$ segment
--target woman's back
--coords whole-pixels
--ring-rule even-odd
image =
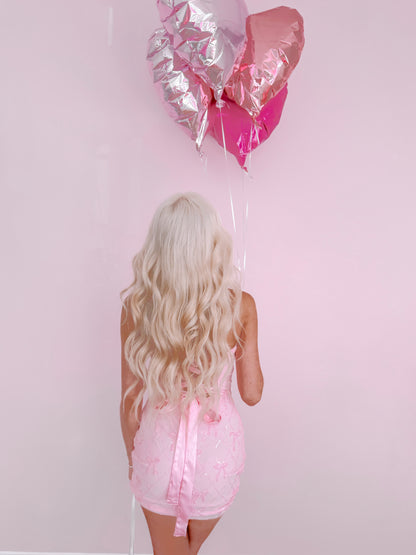
[[[263,385],[257,347],[257,317],[254,299],[241,290],[232,261],[232,242],[212,207],[196,194],[176,195],[162,204],[154,215],[144,247],[132,260],[136,279],[124,292],[131,288],[126,313],[127,329],[122,327],[122,382],[123,404],[121,414],[125,414],[124,401],[128,401],[141,423],[132,437],[126,444],[132,469],[130,486],[145,514],[153,540],[161,535],[162,516],[175,518],[174,536],[187,537],[189,522],[207,520],[213,525],[229,506],[237,493],[245,459],[244,433],[242,423],[231,394],[232,374],[235,366],[240,396],[250,406],[260,401]]]
[[[231,505],[239,488],[240,475],[244,468],[245,457],[244,432],[242,422],[233,400],[231,390],[235,354],[237,350],[237,344],[230,350],[233,365],[225,365],[220,376],[219,384],[221,393],[217,412],[210,410],[200,416],[201,406],[196,398],[182,416],[178,406],[166,406],[154,407],[149,404],[144,405],[140,427],[135,437],[132,457],[134,469],[130,486],[142,506],[156,513],[177,516],[175,535],[183,535],[189,519],[205,519],[218,517]],[[243,385],[248,400],[253,400],[261,386],[255,378],[254,368],[244,365],[244,354],[238,365],[240,372],[238,382]],[[243,297],[241,321],[246,323],[246,328],[252,331],[249,324],[252,317],[252,298],[247,293]],[[252,336],[245,337],[250,352]],[[240,332],[242,336],[244,327],[240,324]],[[252,368],[251,375],[247,369]]]

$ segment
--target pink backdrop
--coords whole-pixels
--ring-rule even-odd
[[[264,398],[256,407],[246,407],[235,395],[246,429],[247,463],[238,497],[200,553],[222,555],[413,555],[416,551],[415,335],[416,307],[414,132],[416,85],[414,66],[416,9],[411,0],[292,1],[305,18],[306,43],[302,58],[289,81],[289,93],[280,124],[272,136],[252,154],[252,179],[245,179],[233,157],[226,165],[222,151],[212,139],[206,140],[207,166],[202,165],[189,138],[166,114],[152,86],[144,57],[147,38],[159,24],[155,2],[139,0],[3,0],[0,5],[0,165],[2,225],[2,393],[0,403],[2,449],[0,481],[0,550],[32,551],[127,552],[129,540],[130,493],[118,412],[120,396],[119,291],[131,281],[131,259],[140,246],[154,208],[170,193],[192,190],[202,193],[219,209],[226,227],[232,232],[226,174],[238,211],[236,244],[242,249],[242,201],[245,194],[249,204],[245,288],[256,297],[259,317],[259,341],[265,381]],[[137,514],[135,553],[151,553],[151,545],[143,515]],[[248,0],[250,13],[277,6],[269,0]]]

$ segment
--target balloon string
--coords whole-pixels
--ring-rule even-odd
[[[208,157],[206,153],[201,150],[198,152],[201,164],[202,164],[204,173],[207,173],[207,167]]]
[[[224,127],[223,122],[222,109],[220,106],[219,110],[220,112],[220,116],[222,135],[223,147],[224,153],[227,169],[227,176],[228,186],[230,198],[231,209],[234,232],[236,232],[235,214],[234,210],[234,206],[229,176],[228,169],[228,160],[226,147]]]
[[[242,288],[244,288],[246,267],[246,244],[248,212],[248,199],[246,193],[246,172],[242,169],[242,175],[243,203],[245,207],[243,214],[242,230],[243,242],[243,258],[242,279]]]
[[[113,23],[114,19],[113,15],[113,7],[109,5],[108,10],[108,14],[107,35],[107,44],[110,48],[111,47],[113,42]]]
[[[135,529],[135,502],[136,502],[134,494],[132,496],[131,512],[130,533],[130,542],[129,555],[134,555],[134,551]]]
[[[228,186],[230,201],[231,211],[234,233],[236,250],[237,258],[237,263],[238,269],[241,273],[241,265],[238,246],[237,241],[237,234],[235,214],[234,204],[232,192],[230,182],[229,168],[227,152],[226,147],[224,127],[223,122],[222,109],[223,108],[219,107],[220,115],[221,126],[223,146],[224,154],[226,165],[227,182]]]
[[[247,172],[243,171],[242,174],[243,203],[244,208],[242,220],[243,248],[243,259],[242,282],[242,287],[244,287],[246,267],[247,251],[246,243],[247,239],[248,216],[249,208],[249,203],[247,195],[246,180],[247,178],[252,179],[251,172],[251,162],[253,141],[254,131],[254,126],[252,123],[250,131],[250,147],[248,157]]]

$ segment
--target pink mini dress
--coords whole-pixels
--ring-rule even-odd
[[[221,516],[233,501],[239,489],[240,475],[244,468],[246,456],[242,421],[232,398],[231,386],[236,346],[231,350],[233,364],[224,368],[220,379],[221,385],[221,396],[217,414],[206,413],[199,424],[197,420],[200,409],[200,402],[195,398],[181,417],[179,408],[166,412],[144,405],[141,422],[134,439],[134,448],[132,452],[133,469],[130,487],[137,501],[145,508],[158,514],[176,516],[174,536],[186,536],[188,519],[211,519]]]

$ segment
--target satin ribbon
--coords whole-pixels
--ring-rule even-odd
[[[175,537],[187,536],[187,527],[192,508],[192,496],[196,465],[196,459],[198,436],[198,417],[201,407],[199,400],[196,397],[187,407],[181,416],[178,431],[172,467],[167,494],[167,501],[177,506],[177,514],[174,533]],[[220,414],[210,414],[214,411],[209,411],[203,418],[208,422],[217,422],[222,419]],[[231,386],[228,382],[222,385],[222,391]],[[231,353],[235,354],[236,346],[231,349]],[[228,379],[231,380],[231,373]]]
[[[200,408],[200,402],[195,398],[188,406],[182,415],[180,421],[175,450],[171,474],[168,488],[167,501],[178,506],[178,509],[174,533],[174,537],[187,536],[187,527],[192,506],[192,496],[196,462],[197,440],[197,421]]]

